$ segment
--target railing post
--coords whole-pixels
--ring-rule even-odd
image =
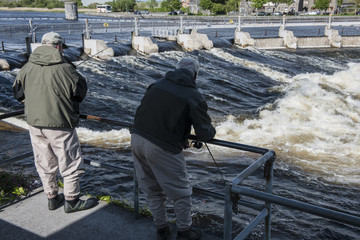
[[[135,17],[134,24],[134,36],[139,36],[138,23],[138,19],[139,18]]]
[[[331,28],[332,16],[330,12],[329,16],[328,27],[330,30]]]
[[[283,28],[285,31],[286,19],[286,14],[284,14],[283,17],[283,23],[282,21]]]
[[[85,22],[85,29],[86,27],[85,32],[85,39],[90,39],[90,32],[89,28],[88,19],[86,19]]]
[[[180,20],[180,34],[183,34],[183,18],[181,15]]]
[[[274,156],[265,163],[264,168],[264,175],[266,179],[265,190],[267,193],[272,194],[273,186],[273,163],[275,159],[275,154],[274,152]],[[268,214],[266,218],[265,219],[265,232],[264,239],[266,240],[270,240],[271,238],[271,210],[272,206],[271,202],[266,201],[265,203],[265,207],[267,210]]]
[[[224,234],[223,239],[226,240],[231,240],[232,228],[232,208],[231,189],[232,185],[228,183],[227,183],[225,187],[225,195],[224,214]]]
[[[241,16],[238,16],[238,30],[240,33],[241,29]]]
[[[134,179],[133,178],[134,186],[134,205],[135,219],[138,219],[140,216],[139,199],[139,193],[138,180],[137,182],[135,167],[134,170],[134,177],[133,175]]]

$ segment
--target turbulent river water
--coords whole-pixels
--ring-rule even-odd
[[[135,111],[148,85],[160,78],[168,71],[173,69],[177,61],[185,56],[199,60],[200,68],[197,85],[209,105],[209,112],[217,131],[216,138],[233,142],[273,149],[277,156],[274,167],[274,193],[281,196],[351,214],[360,217],[360,209],[360,49],[257,50],[253,48],[241,49],[232,44],[230,31],[220,30],[209,38],[214,41],[214,49],[189,52],[184,51],[173,42],[158,41],[160,52],[149,56],[140,55],[131,50],[130,35],[120,35],[120,42],[112,43],[113,36],[107,34],[95,36],[105,39],[115,51],[115,56],[108,61],[90,60],[83,62],[78,59],[81,41],[80,35],[68,34],[65,37],[69,46],[65,53],[87,79],[89,91],[81,107],[82,113],[131,123]],[[279,206],[273,206],[272,239],[360,239],[360,229],[344,224]],[[77,130],[81,140],[84,158],[132,169],[129,130],[118,126],[81,120]],[[0,33],[0,40],[5,42],[9,50],[0,53],[0,58],[5,58],[16,67],[9,71],[0,72],[0,112],[5,113],[21,108],[12,95],[11,86],[21,65],[26,61],[22,54],[25,50],[24,35]],[[89,166],[81,181],[82,191],[97,194],[109,195],[122,199],[132,199],[132,177],[114,172]],[[191,149],[184,150],[191,181],[194,185],[213,191],[222,192],[222,185],[217,183],[221,177],[206,149]],[[209,197],[194,195],[193,204],[194,222],[211,235],[222,237],[223,202]],[[208,145],[226,179],[230,180],[260,156],[226,148]],[[31,150],[30,140],[27,131],[15,131],[5,126],[0,133],[1,159],[12,157]],[[9,165],[3,165],[2,169],[18,171],[38,179],[31,157]],[[233,232],[237,233],[249,223],[257,212],[240,206],[240,212],[235,215]],[[256,188],[263,183],[261,170],[244,182],[246,186]],[[6,121],[26,129],[27,125],[23,117],[6,119]],[[263,227],[261,224],[248,238],[253,239],[263,238]],[[16,16],[33,17],[32,13],[12,12]],[[49,16],[49,13],[36,13],[42,16]],[[0,12],[2,18],[9,12]],[[143,195],[141,200],[144,205]]]

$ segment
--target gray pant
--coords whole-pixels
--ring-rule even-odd
[[[34,154],[36,168],[42,182],[44,190],[48,197],[48,198],[52,198],[56,196],[58,192],[56,177],[58,169],[64,181],[64,193],[66,200],[71,200],[77,197],[80,192],[80,184],[79,186],[80,175],[84,173],[83,161],[80,147],[80,143],[75,129],[67,129],[45,128],[29,126],[29,130]]]
[[[185,160],[182,154],[174,154],[164,150],[141,136],[132,133],[131,138],[131,142],[134,164],[136,175],[140,188],[146,195],[148,204],[153,216],[155,225],[160,229],[168,224],[165,205],[166,197],[174,201],[174,211],[176,215],[176,223],[178,230],[182,231],[190,228],[192,224],[191,213],[191,200],[192,188],[188,179]]]

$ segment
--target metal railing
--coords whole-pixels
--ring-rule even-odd
[[[272,204],[276,204],[305,212],[351,225],[360,228],[360,219],[359,217],[313,205],[275,195],[272,193],[273,173],[273,163],[276,157],[274,151],[268,149],[231,142],[215,139],[207,141],[207,143],[215,145],[254,153],[261,154],[259,158],[229,182],[226,182],[224,189],[224,194],[212,192],[201,188],[193,187],[194,193],[202,194],[219,199],[224,200],[224,215],[223,240],[230,240],[232,237],[232,217],[234,208],[237,204],[260,211],[260,212],[234,239],[238,240],[246,238],[258,225],[264,221],[265,225],[264,239],[271,240],[271,210]],[[84,162],[93,166],[126,173],[130,175],[134,176],[134,204],[135,218],[138,218],[140,214],[139,199],[139,191],[138,184],[136,180],[135,172],[119,167],[94,161],[84,160]],[[261,167],[264,167],[265,188],[265,192],[260,191],[241,186],[242,182]],[[107,119],[95,116],[81,114],[79,118],[97,121],[129,128],[131,128],[131,124],[115,120]],[[1,161],[0,164],[7,163],[29,157],[33,154],[30,152],[17,157]],[[23,114],[23,110],[1,115],[0,120],[5,118],[12,117]],[[263,204],[241,200],[241,195],[263,201]],[[189,140],[197,140],[196,136],[191,135]]]
[[[42,23],[47,19],[42,19],[42,22],[32,23],[36,28],[36,32],[40,34],[50,31],[56,31],[60,33],[66,33],[85,32],[85,21],[89,22],[92,31],[95,33],[134,31],[134,18],[83,19],[75,22],[57,23],[53,20],[49,23]],[[185,16],[175,19],[171,19],[163,18],[159,19],[153,18],[139,18],[140,28],[150,32],[152,28],[171,29],[180,29],[180,19],[182,19],[184,28],[190,29],[191,28],[205,29],[212,28],[237,28],[238,16],[214,17],[208,18],[206,17],[196,18],[189,16]],[[270,17],[241,17],[241,22],[244,27],[273,26],[280,26],[284,18],[272,16]],[[298,17],[286,17],[286,24],[289,26],[303,26],[326,25],[329,21],[329,16],[309,17],[296,16]],[[28,34],[30,30],[29,24],[0,24],[0,31],[4,34]],[[333,26],[341,26],[360,25],[360,17],[343,17],[335,16],[330,18]]]

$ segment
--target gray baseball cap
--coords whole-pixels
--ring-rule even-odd
[[[177,63],[176,68],[177,69],[183,68],[188,70],[195,75],[196,74],[198,74],[199,69],[199,65],[198,61],[191,58],[183,58]]]
[[[54,32],[49,32],[45,34],[44,34],[41,41],[42,44],[58,44],[59,46],[61,43],[64,49],[68,48],[64,42],[64,39],[58,33]]]

